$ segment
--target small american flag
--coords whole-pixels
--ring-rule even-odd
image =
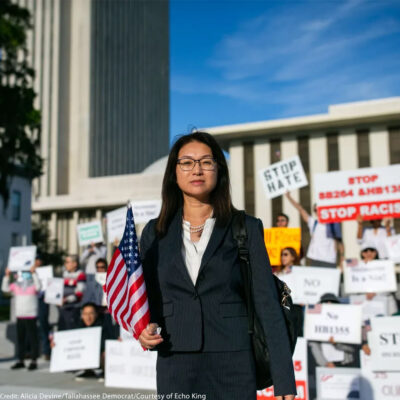
[[[307,313],[310,314],[320,314],[322,311],[322,304],[317,304],[313,305],[308,305],[307,309]]]
[[[348,258],[350,259],[346,259],[346,263],[347,267],[354,267],[358,266],[359,263],[357,259],[355,258]]]
[[[137,340],[142,331],[149,324],[150,317],[146,289],[143,273],[142,264],[140,258],[132,208],[129,203],[128,208],[124,233],[121,241],[113,256],[107,271],[106,283],[104,286],[109,310],[115,321],[126,330],[132,333]]]

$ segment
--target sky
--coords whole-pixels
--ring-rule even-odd
[[[367,100],[386,97],[400,96],[400,0],[291,0],[219,0],[170,0],[170,138],[201,128],[314,114],[327,113],[330,104]]]

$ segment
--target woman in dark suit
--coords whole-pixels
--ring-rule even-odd
[[[216,400],[256,400],[255,367],[248,327],[247,315],[239,263],[237,246],[233,238],[230,223],[234,209],[231,202],[228,168],[222,151],[213,137],[207,133],[197,132],[182,137],[175,143],[170,152],[162,187],[162,208],[158,218],[149,222],[142,233],[141,244],[142,259],[151,317],[149,326],[140,335],[139,340],[145,348],[158,350],[157,369],[157,390],[159,395],[173,394],[171,398],[182,398]],[[263,228],[260,220],[246,216],[250,257],[253,271],[253,287],[255,308],[264,330],[270,353],[271,365],[275,394],[278,399],[292,400],[296,391],[292,361],[288,337],[263,239]]]

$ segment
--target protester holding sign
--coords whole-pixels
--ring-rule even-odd
[[[103,242],[98,243],[91,243],[83,252],[80,258],[80,265],[83,267],[86,274],[96,274],[96,261],[101,258],[106,258],[107,252],[107,248]]]
[[[337,251],[339,251],[340,257],[340,263],[342,263],[344,259],[344,245],[343,245],[341,232],[339,224],[325,224],[319,223],[317,219],[308,214],[306,210],[297,202],[292,197],[289,192],[285,194],[290,202],[299,212],[305,223],[307,223],[311,235],[311,239],[307,253],[307,265],[326,267],[336,268],[337,262]],[[314,212],[316,212],[316,206],[314,206]]]
[[[2,291],[6,293],[12,293],[15,298],[15,312],[17,320],[17,344],[18,360],[15,364],[11,366],[11,369],[20,369],[25,367],[24,362],[26,350],[26,344],[29,343],[31,362],[27,370],[33,370],[37,369],[38,347],[39,347],[38,338],[37,320],[38,312],[38,300],[37,295],[40,289],[40,283],[35,271],[36,267],[32,266],[30,271],[18,271],[15,275],[16,280],[10,284],[11,271],[7,268],[2,283]]]
[[[82,298],[86,285],[86,277],[83,271],[78,269],[78,257],[75,255],[68,255],[65,260],[65,269],[63,273],[64,283],[64,291],[63,304],[59,310],[59,314],[58,329],[61,330],[73,329],[77,327],[79,316],[79,303]]]

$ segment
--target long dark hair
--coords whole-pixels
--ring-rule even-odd
[[[211,150],[214,158],[217,164],[217,181],[216,186],[210,195],[210,202],[213,207],[213,214],[216,219],[216,225],[225,225],[229,220],[233,209],[230,192],[230,184],[228,168],[224,154],[214,137],[205,132],[195,132],[180,137],[171,148],[163,180],[162,189],[162,205],[156,226],[156,231],[159,237],[164,236],[173,217],[183,204],[183,196],[181,191],[177,184],[176,169],[179,151],[185,145],[191,142],[199,142],[208,146]]]

